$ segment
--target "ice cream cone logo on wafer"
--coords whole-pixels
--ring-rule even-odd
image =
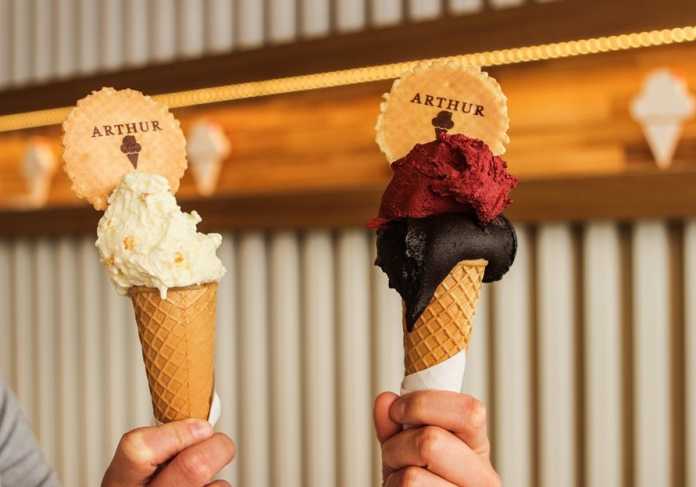
[[[441,134],[446,133],[446,132],[454,127],[454,123],[452,120],[452,112],[446,111],[440,111],[435,118],[432,119],[432,124],[435,128],[435,134],[437,139]]]
[[[120,147],[121,152],[125,153],[132,164],[137,170],[137,165],[139,154],[142,148],[133,135],[129,135],[122,138],[122,143]]]

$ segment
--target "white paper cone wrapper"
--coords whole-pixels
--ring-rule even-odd
[[[406,376],[402,382],[401,391],[402,395],[411,392],[422,390],[444,390],[456,392],[461,392],[466,364],[466,350],[463,349],[452,357],[434,366]]]
[[[221,416],[222,409],[221,405],[221,401],[216,391],[214,392],[208,419],[208,422],[214,427],[219,420]],[[163,424],[153,417],[152,424],[158,426]]]

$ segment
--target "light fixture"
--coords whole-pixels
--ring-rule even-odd
[[[273,95],[393,79],[397,78],[420,61],[410,61],[288,77],[161,94],[154,97],[172,108],[179,108]],[[514,64],[615,51],[619,51],[677,43],[686,43],[696,40],[696,25],[675,28],[561,42],[451,56],[430,60],[455,60],[472,65],[491,66]],[[58,124],[64,120],[72,107],[65,107],[4,115],[0,116],[0,132]]]

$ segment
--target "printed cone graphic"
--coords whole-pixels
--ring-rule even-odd
[[[208,420],[214,388],[214,355],[217,282],[204,285],[169,289],[166,300],[161,299],[158,289],[140,287],[132,288],[129,292],[134,308],[152,400],[154,413],[157,420],[163,423],[191,418]]]
[[[487,260],[465,260],[458,263],[438,286],[431,301],[416,322],[411,332],[405,332],[404,340],[405,356],[405,372],[407,376],[433,367],[446,361],[467,348],[472,328],[473,319],[480,291]],[[463,365],[462,370],[453,372],[463,374]]]
[[[671,164],[674,153],[678,143],[682,126],[682,122],[679,118],[671,121],[664,121],[654,122],[646,121],[641,125],[658,167],[665,168]]]

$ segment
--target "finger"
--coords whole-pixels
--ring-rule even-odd
[[[391,437],[402,429],[400,424],[393,421],[390,416],[389,411],[392,404],[397,400],[399,396],[391,392],[382,392],[376,399],[374,405],[374,419],[376,434],[379,442],[382,443],[387,439]]]
[[[120,441],[111,464],[107,470],[104,483],[126,484],[141,483],[154,474],[158,466],[164,463],[179,452],[212,436],[213,432],[211,425],[207,421],[195,420],[186,420],[153,427],[138,428],[125,434]]]
[[[487,487],[495,484],[496,475],[489,463],[481,458],[459,438],[452,433],[436,426],[427,426],[405,430],[385,442],[382,449],[382,457],[385,468],[397,470],[410,466],[422,467],[442,478],[459,486],[466,487]]]
[[[472,396],[448,391],[418,391],[403,396],[393,403],[390,411],[391,419],[402,424],[419,425],[433,425],[453,432],[471,447],[477,453],[488,456],[490,449],[486,423],[486,413],[484,405]]]
[[[391,474],[385,481],[384,487],[415,487],[419,486],[436,487],[456,487],[456,485],[443,479],[423,468],[417,467],[407,467]]]
[[[224,434],[217,433],[210,438],[186,449],[176,456],[153,480],[149,486],[154,487],[179,486],[186,487],[197,487],[206,485],[223,468],[232,461],[235,451],[234,443]]]

